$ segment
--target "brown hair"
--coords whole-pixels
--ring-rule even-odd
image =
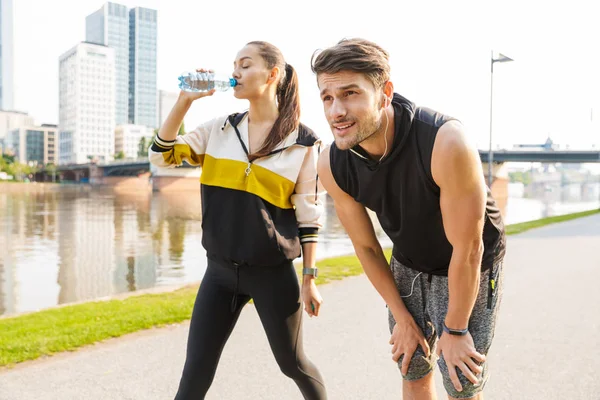
[[[313,73],[317,74],[322,73],[334,74],[343,71],[350,71],[362,73],[370,80],[376,89],[382,88],[385,83],[390,79],[390,75],[389,56],[388,52],[376,44],[367,40],[357,38],[355,39],[343,39],[334,46],[321,51],[322,50],[316,50],[311,59],[311,66]]]
[[[279,115],[272,128],[259,150],[249,155],[250,161],[267,155],[293,131],[298,128],[300,116],[300,108],[298,78],[296,73],[293,67],[285,62],[281,51],[276,47],[268,42],[260,41],[253,41],[246,44],[257,46],[259,54],[265,61],[269,69],[277,67],[284,73],[278,84],[276,93],[278,106]]]

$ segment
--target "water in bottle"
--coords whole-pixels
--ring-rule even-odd
[[[233,78],[217,75],[211,72],[184,72],[179,78],[179,89],[190,92],[206,92],[215,89],[218,91],[226,91],[237,85],[237,81]]]

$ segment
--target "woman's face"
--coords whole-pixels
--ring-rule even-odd
[[[239,51],[234,62],[234,70],[231,76],[237,80],[237,84],[234,88],[234,96],[239,99],[250,99],[262,96],[266,93],[270,85],[274,84],[274,79],[272,79],[272,69],[269,69],[264,59],[259,55],[257,47],[253,45],[247,45]]]

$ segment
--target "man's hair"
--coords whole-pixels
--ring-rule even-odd
[[[372,83],[376,89],[381,88],[390,78],[389,53],[373,42],[362,39],[356,38],[354,39],[343,39],[334,46],[323,50],[316,50],[311,59],[311,66],[313,73],[318,74],[322,73],[333,74],[343,71],[350,71],[364,74]]]

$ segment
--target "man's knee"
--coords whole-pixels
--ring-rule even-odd
[[[432,373],[433,369],[421,377],[410,380],[404,378],[402,383],[404,390],[408,389],[408,393],[420,393],[424,390],[430,387],[433,383],[434,376]]]
[[[481,393],[476,394],[471,397],[464,399],[452,397],[453,396],[448,395],[448,399],[453,400],[482,400],[483,398],[483,392],[479,392]]]
[[[406,375],[402,374],[402,376],[405,382],[409,382],[418,381],[425,377],[433,371],[435,362],[433,359],[433,355],[428,358],[421,352],[417,351],[413,356],[410,362],[407,374]],[[398,367],[401,371],[402,367],[402,363],[404,356],[401,356],[398,362]]]
[[[457,375],[462,387],[461,391],[456,390],[451,380],[447,366],[442,356],[438,363],[443,380],[444,387],[449,397],[455,399],[472,399],[477,398],[477,396],[481,394],[488,378],[488,369],[487,362],[482,364],[483,369],[481,374],[478,376],[479,380],[478,383],[474,384],[464,376],[464,374],[457,367]]]

